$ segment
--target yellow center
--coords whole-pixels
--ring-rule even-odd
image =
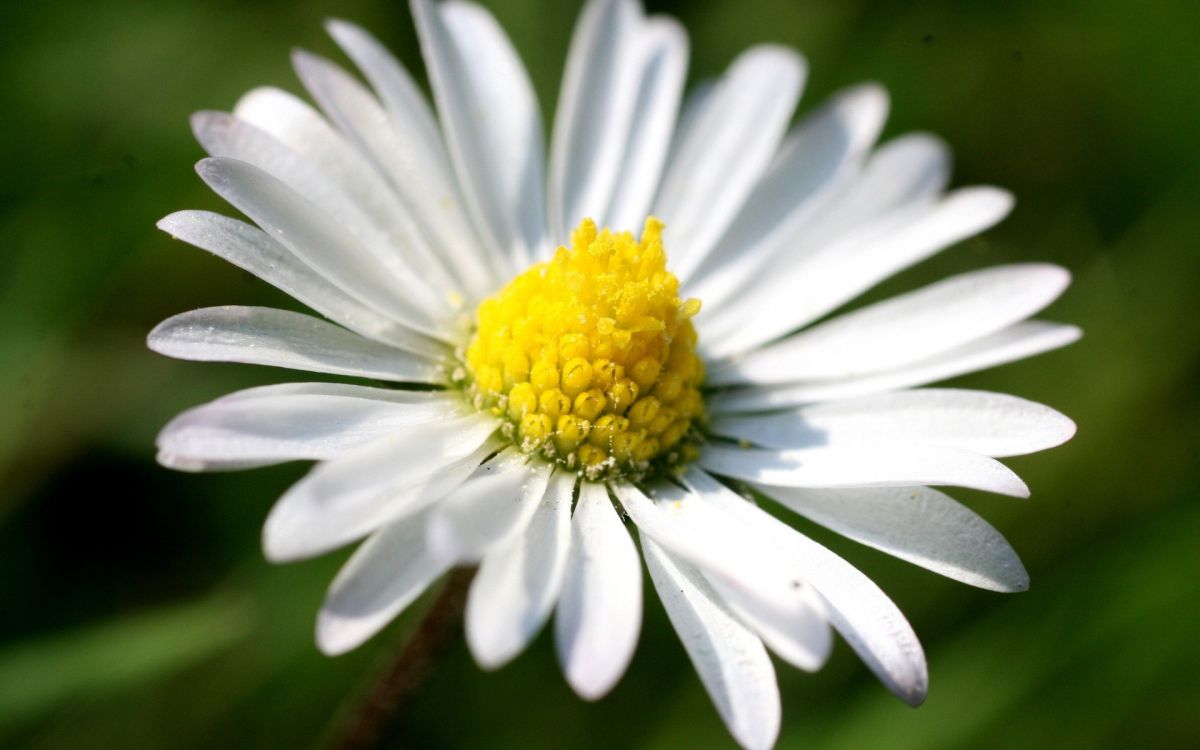
[[[465,353],[469,393],[478,408],[489,409],[505,420],[504,432],[525,452],[545,456],[591,478],[618,476],[640,478],[653,469],[669,467],[691,459],[695,451],[693,424],[704,415],[699,388],[705,371],[696,353],[696,334],[690,319],[700,310],[699,300],[678,297],[679,280],[666,269],[666,257],[661,240],[662,222],[649,217],[639,241],[629,232],[598,231],[594,222],[586,218],[571,235],[571,248],[560,247],[551,260],[530,267],[494,296],[481,303],[476,314],[476,331]]]

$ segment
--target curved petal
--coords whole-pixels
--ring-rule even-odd
[[[742,53],[733,63],[686,127],[680,129],[680,141],[669,159],[653,213],[666,223],[664,244],[671,249],[674,273],[685,280],[706,256],[735,215],[772,160],[790,120],[806,76],[806,63],[796,52],[782,47],[759,46]]]
[[[544,187],[544,143],[539,109],[529,78],[510,41],[490,13],[477,5],[457,0],[436,4],[430,0],[412,0],[412,9],[446,141],[471,216],[492,247],[508,261],[510,274],[524,267],[543,248],[545,232]]]
[[[423,333],[439,338],[448,335],[422,309],[421,303],[411,293],[413,285],[398,281],[399,268],[387,273],[384,259],[370,252],[339,228],[326,213],[274,177],[247,163],[222,157],[212,157],[200,161],[196,168],[198,173],[213,190],[252,219],[305,263],[347,293],[380,312]]]
[[[879,374],[843,380],[765,387],[752,387],[714,394],[706,400],[713,414],[763,411],[922,385],[989,368],[1062,347],[1079,339],[1082,334],[1078,327],[1035,320],[1030,320],[1015,325],[1005,330],[926,361]]]
[[[561,245],[569,240],[568,233],[585,217],[592,218],[605,227],[605,214],[618,177],[622,158],[635,115],[635,106],[642,66],[640,30],[644,22],[639,4],[633,0],[591,0],[583,8],[572,36],[562,82],[552,135],[548,195],[552,238]]]
[[[317,619],[316,638],[319,649],[327,655],[337,655],[353,650],[380,631],[449,569],[449,565],[430,556],[424,546],[424,512],[386,525],[363,543],[343,566],[331,585]]]
[[[287,249],[259,229],[239,220],[204,211],[180,211],[161,219],[156,226],[174,237],[212,253],[273,285],[319,313],[369,338],[385,342],[406,350],[435,358],[442,358],[449,352],[445,345],[416,332],[366,305],[326,280]]]
[[[410,393],[403,401],[378,398],[376,389],[342,386],[338,390],[306,392],[263,387],[239,392],[181,413],[163,428],[157,439],[160,463],[168,467],[193,471],[249,468],[296,460],[323,460],[336,458],[393,433],[456,416],[455,405],[441,393]]]
[[[616,485],[615,490],[622,505],[642,534],[698,567],[724,602],[776,652],[791,664],[809,671],[819,670],[827,658],[833,641],[819,601],[810,590],[768,550],[763,548],[754,534],[731,517],[676,485],[663,483],[653,488],[654,502],[632,485]]]
[[[547,491],[537,506],[523,534],[511,538],[485,555],[470,589],[465,615],[466,641],[477,663],[485,669],[499,669],[524,649],[546,622],[558,598],[564,574],[571,537],[571,507],[576,481],[575,475],[557,473],[552,477]]]
[[[406,131],[410,131],[416,147],[423,152],[419,157],[436,160],[440,165],[439,180],[449,177],[449,164],[435,116],[424,94],[403,65],[372,35],[360,26],[341,19],[330,19],[325,24],[328,32],[338,45],[363,73],[386,107],[393,121]]]
[[[478,562],[487,551],[522,531],[544,495],[552,467],[547,461],[529,465],[526,456],[510,447],[492,460],[478,468],[470,478],[440,501],[430,515],[426,531],[426,543],[431,556],[452,563]]]
[[[924,360],[995,333],[1029,317],[1053,302],[1066,289],[1071,277],[1066,270],[1054,265],[1029,263],[1001,266],[958,275],[914,291],[846,314],[727,363],[715,366],[705,379],[710,384],[748,382],[765,384],[857,377],[891,370]]]
[[[720,309],[704,321],[702,337],[707,355],[718,359],[749,351],[799,328],[842,305],[888,277],[950,245],[981,232],[1001,220],[1011,209],[1014,200],[1008,192],[990,186],[959,189],[932,205],[909,207],[887,215],[807,256],[779,268],[761,280],[753,293]]]
[[[705,499],[750,525],[761,534],[763,543],[773,547],[819,591],[827,606],[831,622],[864,662],[891,691],[911,705],[923,703],[928,687],[928,674],[923,650],[911,626],[893,602],[867,577],[836,555],[735,494],[727,491],[706,494]],[[686,474],[689,482],[704,482],[703,473],[693,469]]]
[[[1046,406],[1005,394],[953,389],[924,389],[890,392],[813,405],[778,413],[750,416],[717,416],[710,427],[717,434],[748,440],[767,448],[792,449],[868,441],[922,442],[967,450],[996,458],[1038,452],[1061,444],[1074,435],[1075,425],[1069,418]]]
[[[605,224],[613,228],[634,230],[642,225],[657,192],[669,151],[684,88],[689,51],[686,32],[675,19],[663,16],[651,16],[644,25],[640,37],[643,54],[640,84],[634,109],[634,120],[627,139],[617,182],[607,209]]]
[[[576,693],[586,700],[596,700],[609,692],[625,671],[635,650],[642,617],[642,581],[637,550],[612,506],[605,485],[583,481],[572,522],[572,540],[555,623],[557,654],[566,679]]]
[[[837,94],[815,112],[805,117],[788,138],[770,168],[755,187],[749,199],[709,255],[690,278],[683,280],[689,292],[711,305],[723,304],[731,290],[738,289],[760,273],[769,261],[793,245],[808,227],[824,214],[836,188],[854,176],[883,126],[890,102],[883,87],[865,83]]]
[[[780,451],[706,445],[698,461],[708,471],[747,481],[775,486],[819,488],[925,485],[953,485],[1024,498],[1029,496],[1029,489],[1011,470],[993,459],[968,451],[935,445],[856,442],[837,446]]]
[[[148,336],[148,346],[153,351],[176,358],[201,361],[237,362],[392,381],[440,384],[446,377],[436,362],[364,338],[345,329],[300,313],[261,307],[224,306],[194,310],[171,317],[154,328]]]
[[[454,179],[441,153],[440,143],[433,147],[422,137],[420,125],[395,113],[387,113],[371,93],[351,75],[328,60],[302,51],[293,52],[293,64],[302,82],[333,120],[370,156],[390,182],[400,200],[392,203],[391,227],[406,251],[413,255],[412,264],[430,277],[445,294],[448,285],[468,284],[467,291],[475,295],[483,294],[496,280],[491,274],[479,273],[487,268],[474,248],[478,244],[462,211]]]
[[[269,514],[263,530],[264,551],[269,560],[283,562],[315,556],[358,539],[388,522],[412,513],[441,498],[464,481],[496,447],[488,439],[497,426],[494,420],[476,415],[461,418],[437,420],[415,429],[390,434],[338,459],[318,465],[279,499]]]
[[[710,585],[697,570],[658,547],[652,540],[642,538],[642,550],[650,576],[672,624],[715,707],[736,741],[747,750],[769,750],[777,738],[781,716],[780,696],[771,661],[760,639],[748,629],[721,603]]]
[[[446,314],[448,294],[457,287],[442,270],[433,263],[428,255],[420,255],[421,247],[411,228],[398,220],[404,213],[398,203],[392,202],[391,210],[382,213],[370,211],[377,201],[360,204],[333,179],[301,154],[263,130],[233,115],[220,112],[204,111],[193,114],[191,121],[196,138],[211,156],[235,159],[253,165],[282,182],[312,204],[321,207],[336,223],[374,256],[383,259],[388,271],[399,281],[416,287],[410,294],[431,314]],[[433,283],[441,293],[441,298],[429,294],[425,287]]]
[[[960,582],[986,589],[1003,592],[1025,591],[1029,585],[1029,577],[1016,553],[1000,533],[981,517],[943,493],[926,487],[905,487],[841,489],[837,490],[761,487],[762,492],[792,510],[851,539]]]

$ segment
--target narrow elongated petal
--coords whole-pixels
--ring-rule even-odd
[[[442,180],[448,173],[448,161],[435,115],[421,89],[401,63],[371,34],[360,26],[341,19],[331,19],[325,23],[329,34],[360,69],[385,105],[394,122],[406,130],[411,130],[414,141],[424,152],[421,156],[439,161],[443,166],[437,178]]]
[[[634,230],[639,227],[648,214],[660,182],[680,106],[686,75],[688,56],[687,35],[682,26],[672,18],[655,16],[646,20],[639,38],[642,55],[641,78],[634,110],[635,115],[625,146],[617,181],[606,214],[605,224],[611,227]]]
[[[828,203],[838,187],[854,176],[883,125],[888,109],[888,96],[879,85],[865,84],[839,93],[814,113],[807,116],[787,139],[768,171],[758,183],[742,209],[701,266],[685,282],[688,292],[721,305],[727,298],[724,289],[737,289],[756,276],[769,261],[795,244],[806,228],[825,212]]]
[[[397,206],[397,195],[380,172],[363,153],[307,103],[293,94],[271,87],[260,87],[250,91],[237,102],[233,113],[238,119],[248,123],[271,135],[302,156],[350,197],[356,206],[382,222]]]
[[[706,323],[704,345],[711,357],[728,357],[754,349],[803,326],[847,302],[892,275],[961,240],[974,235],[997,223],[1012,209],[1012,195],[995,187],[960,188],[932,206],[919,206],[897,211],[795,262],[779,268],[739,303],[728,305]]]
[[[317,619],[316,636],[318,646],[326,655],[338,655],[356,648],[381,630],[449,569],[449,565],[429,555],[424,545],[424,523],[427,514],[423,512],[386,525],[362,544],[343,566],[331,585]]]
[[[445,345],[425,336],[371,308],[325,279],[286,248],[258,228],[235,219],[204,211],[180,211],[163,218],[157,226],[174,237],[212,253],[273,285],[319,313],[367,337],[394,345],[406,350],[436,358],[444,357],[448,351]]]
[[[271,387],[239,392],[181,413],[164,428],[158,437],[159,461],[170,468],[197,471],[261,466],[295,460],[323,460],[336,458],[392,433],[439,420],[459,418],[454,404],[440,393],[412,393],[403,401],[380,399],[378,389],[341,386],[334,390],[324,388],[307,391]]]
[[[827,660],[832,641],[820,604],[805,587],[802,579],[796,578],[769,549],[764,549],[748,528],[710,504],[704,503],[676,485],[665,483],[655,487],[653,502],[632,485],[617,485],[616,491],[623,506],[642,534],[698,567],[724,602],[787,662],[813,672]]]
[[[881,145],[871,155],[860,174],[840,192],[810,229],[816,242],[824,242],[838,235],[852,231],[867,222],[909,206],[930,205],[944,192],[950,180],[952,158],[949,147],[942,139],[931,134],[918,132],[901,135]]]
[[[806,380],[843,379],[887,371],[924,360],[998,332],[1039,312],[1066,289],[1071,276],[1062,268],[1046,264],[1018,264],[966,273],[842,316],[751,353],[735,361],[714,367],[706,380],[713,384],[746,382],[774,384]]]
[[[399,283],[409,282],[409,296],[429,314],[446,315],[447,295],[457,287],[434,262],[432,256],[417,254],[423,249],[409,222],[401,221],[405,216],[402,208],[394,201],[385,212],[371,212],[378,200],[360,204],[332,178],[301,154],[269,133],[233,115],[207,111],[194,114],[191,120],[197,139],[212,156],[240,160],[270,174],[312,204],[320,207],[343,230],[380,262],[382,272],[393,275]],[[430,293],[429,285],[436,286],[441,295]],[[424,281],[421,285],[410,281],[419,277]]]
[[[475,225],[501,254],[510,260],[510,273],[526,265],[543,246],[545,218],[543,173],[544,145],[539,108],[529,78],[507,36],[489,12],[479,6],[459,0],[436,4],[430,0],[412,0],[411,5],[450,156]]]
[[[707,400],[712,413],[757,412],[922,385],[989,368],[1062,347],[1079,339],[1082,334],[1078,327],[1044,321],[1030,320],[1015,325],[998,333],[926,361],[879,374],[849,379],[778,386],[752,387],[715,394]]]
[[[883,393],[819,404],[764,415],[716,417],[711,429],[718,434],[749,440],[762,447],[785,449],[827,446],[866,441],[922,442],[963,449],[994,457],[1021,455],[1054,447],[1068,440],[1075,432],[1074,422],[1051,408],[1013,396],[979,391],[944,389],[922,389]]]
[[[1001,534],[981,517],[941,492],[925,487],[865,488],[836,490],[762,487],[763,492],[792,510],[849,538],[940,574],[973,586],[1003,592],[1023,591],[1028,588],[1029,578],[1017,555]]]
[[[779,692],[770,658],[758,637],[741,623],[720,601],[711,586],[694,567],[668,553],[651,540],[642,538],[642,549],[651,578],[670,620],[702,682],[722,719],[737,742],[747,750],[768,749],[773,746],[779,730],[781,712]]]
[[[434,422],[413,430],[397,431],[337,459],[319,465],[287,491],[273,507],[264,526],[263,540],[265,555],[273,561],[289,561],[322,554],[364,536],[387,522],[420,510],[453,490],[477,468],[481,460],[496,449],[487,439],[495,429],[495,421],[478,415]]]
[[[568,233],[586,216],[605,226],[606,212],[621,165],[621,161],[633,122],[642,64],[640,31],[644,22],[641,9],[634,0],[593,0],[585,5],[573,33],[563,78],[553,131],[549,172],[550,221],[554,238],[559,244],[568,241]]]
[[[477,663],[485,669],[497,669],[507,663],[524,649],[548,619],[561,589],[571,538],[571,506],[576,480],[573,474],[558,473],[551,478],[549,486],[523,533],[512,537],[485,555],[470,589],[465,615],[465,626],[467,643]]]
[[[763,543],[773,546],[818,590],[828,606],[831,622],[864,662],[891,691],[911,705],[918,705],[924,700],[928,685],[928,674],[923,650],[909,623],[893,602],[867,577],[836,555],[733,493],[712,491],[704,494],[705,499],[749,524],[761,534]],[[705,484],[703,473],[693,469],[687,473],[688,482],[694,486]]]
[[[196,310],[174,316],[160,324],[149,334],[148,345],[153,351],[176,358],[203,361],[237,362],[401,382],[439,383],[445,378],[436,362],[364,338],[345,329],[300,313],[261,307],[226,306]]]
[[[388,114],[370,92],[352,76],[330,61],[303,51],[293,52],[293,63],[298,75],[321,106],[339,126],[374,162],[388,179],[399,201],[393,205],[390,226],[396,242],[401,243],[412,264],[444,295],[452,291],[460,280],[469,283],[468,290],[480,293],[495,278],[471,272],[481,267],[479,254],[467,250],[476,243],[464,215],[452,174],[441,153],[440,144],[431,144],[424,138],[414,113]],[[464,271],[468,274],[459,280],[459,271]]]
[[[782,47],[763,46],[750,49],[737,58],[685,130],[681,129],[680,141],[670,157],[653,213],[666,223],[665,245],[672,248],[673,272],[684,279],[699,265],[731,221],[774,156],[798,100],[806,74],[806,64],[797,53]]]
[[[776,451],[707,445],[698,462],[712,472],[748,481],[775,486],[820,488],[925,485],[951,485],[983,490],[1016,497],[1029,497],[1028,488],[1011,470],[993,459],[968,451],[933,445],[860,442],[834,447]]]
[[[635,650],[642,614],[642,580],[637,551],[611,503],[604,485],[584,481],[572,521],[572,540],[555,623],[556,642],[559,661],[569,684],[583,699],[596,700],[608,693],[625,671]]]
[[[386,274],[382,259],[372,254],[344,231],[340,230],[327,214],[274,177],[247,163],[227,158],[208,158],[198,163],[197,172],[212,189],[252,219],[305,263],[347,293],[387,316],[431,336],[442,337],[446,335],[409,296],[409,285],[397,281],[396,276]]]
[[[523,530],[544,495],[552,466],[544,462],[529,465],[525,456],[513,449],[508,449],[480,468],[469,479],[440,501],[430,516],[427,528],[427,548],[435,558],[454,563],[479,561],[488,550]]]

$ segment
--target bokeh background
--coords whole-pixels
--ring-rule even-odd
[[[998,526],[1022,554],[1034,581],[1030,592],[1012,596],[976,591],[800,524],[874,577],[908,614],[929,652],[931,691],[924,707],[912,711],[890,696],[842,643],[820,675],[779,668],[786,711],[780,748],[1200,747],[1200,440],[1200,158],[1200,73],[1194,52],[1200,5],[1191,0],[1125,0],[872,2],[839,0],[649,0],[650,9],[679,15],[691,31],[693,81],[715,74],[744,47],[766,39],[802,48],[812,67],[802,112],[839,87],[875,78],[894,95],[887,136],[923,128],[943,135],[956,149],[956,184],[995,183],[1014,190],[1019,206],[1006,223],[884,284],[877,297],[963,270],[1009,261],[1048,260],[1072,269],[1077,282],[1046,316],[1082,325],[1087,337],[1068,349],[957,381],[964,385],[1012,392],[1054,405],[1078,421],[1079,437],[1056,451],[1010,461],[1034,489],[1029,502],[956,492]],[[292,305],[265,284],[155,230],[154,220],[181,207],[231,211],[203,187],[190,166],[203,154],[190,137],[186,116],[199,108],[230,108],[242,91],[263,82],[301,91],[287,64],[295,45],[342,59],[320,26],[324,17],[343,16],[371,28],[415,71],[422,71],[408,9],[402,2],[293,0],[250,4],[216,0],[48,0],[3,5],[0,28],[0,746],[14,748],[297,748],[309,746],[415,620],[409,614],[360,651],[335,660],[320,656],[311,642],[314,613],[344,553],[285,567],[268,566],[259,553],[259,527],[273,499],[306,469],[298,464],[240,474],[193,476],[170,473],[153,463],[155,431],[176,412],[233,389],[291,378],[285,371],[167,361],[144,350],[144,333],[168,314],[219,303]],[[398,746],[428,748],[731,748],[658,603],[649,597],[643,637],[628,675],[611,695],[594,706],[575,699],[559,675],[547,636],[499,673],[481,673],[459,643],[434,676],[403,726]],[[578,1],[487,0],[521,51],[549,114]]]

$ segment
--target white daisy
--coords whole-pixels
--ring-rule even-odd
[[[413,0],[413,8],[437,114],[402,66],[362,29],[338,20],[328,30],[371,84],[371,90],[329,60],[300,51],[293,60],[300,78],[323,112],[276,88],[253,89],[229,113],[199,112],[192,126],[210,157],[197,164],[201,177],[253,224],[202,211],[181,211],[159,222],[168,233],[222,257],[288,293],[327,319],[256,306],[207,308],[172,317],[149,335],[153,350],[185,359],[252,363],[424,387],[299,383],[248,389],[188,411],[163,429],[160,462],[184,470],[242,469],[302,459],[319,463],[274,506],[263,531],[266,554],[273,561],[299,560],[365,539],[335,579],[317,621],[317,643],[328,654],[347,652],[374,635],[453,565],[479,563],[466,611],[467,644],[481,667],[498,668],[520,653],[554,612],[557,649],[568,682],[585,699],[612,689],[632,657],[641,621],[642,581],[634,530],[654,586],[721,717],[743,747],[769,748],[780,726],[780,700],[769,652],[806,671],[823,666],[835,628],[891,691],[913,705],[924,699],[928,678],[921,646],[895,604],[855,568],[745,498],[762,496],[857,541],[971,585],[1001,591],[1025,589],[1027,574],[1007,542],[980,517],[931,486],[959,486],[1024,497],[1023,481],[995,459],[1050,448],[1073,435],[1071,420],[1044,406],[996,393],[914,387],[1061,347],[1079,337],[1075,327],[1029,319],[1065,289],[1069,274],[1055,266],[1021,263],[969,273],[826,320],[822,319],[889,276],[1001,220],[1013,205],[1008,193],[988,186],[946,191],[950,156],[941,140],[912,134],[875,146],[889,104],[884,90],[870,83],[843,91],[788,130],[805,78],[805,60],[788,48],[756,46],[682,102],[688,41],[676,20],[645,14],[634,0],[590,0],[571,42],[547,163],[537,101],[522,63],[495,19],[477,4]]]

